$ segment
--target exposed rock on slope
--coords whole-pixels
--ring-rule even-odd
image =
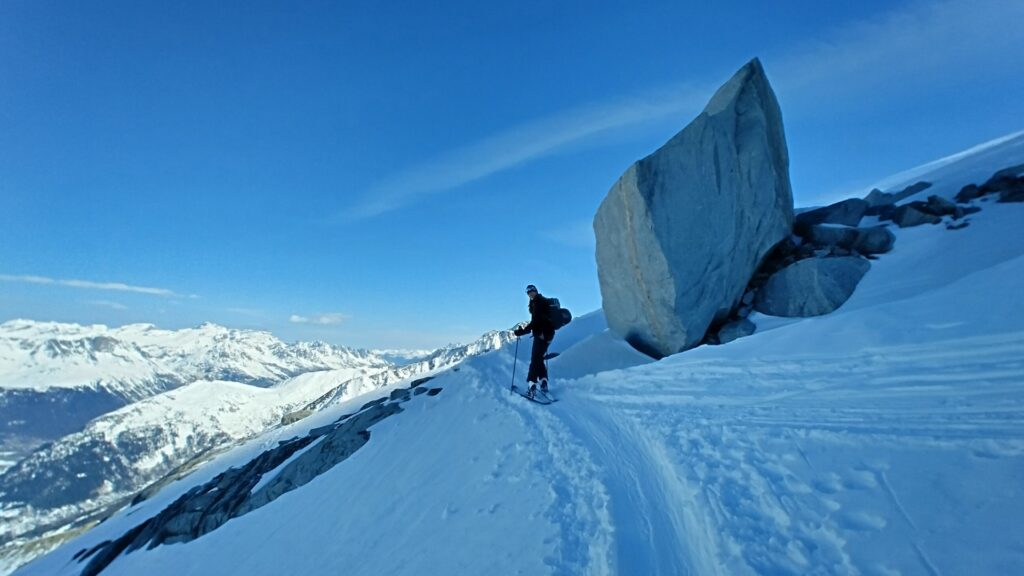
[[[607,194],[594,219],[598,270],[605,314],[611,328],[638,349],[656,357],[673,354],[699,344],[711,324],[728,316],[739,300],[753,272],[775,244],[789,235],[793,220],[792,195],[788,172],[788,156],[780,108],[759,61],[755,59],[738,71],[715,95],[697,118],[656,152],[632,165]]]
[[[861,279],[870,267],[869,261],[863,258],[851,256],[834,258],[811,258],[802,260],[774,274],[757,294],[754,307],[758,311],[769,315],[789,317],[806,317],[822,315],[834,311],[848,299]]]

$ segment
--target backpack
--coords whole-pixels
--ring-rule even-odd
[[[571,322],[572,318],[571,312],[567,309],[560,307],[560,301],[556,298],[547,298],[548,304],[548,309],[546,312],[546,316],[553,328],[557,330]]]

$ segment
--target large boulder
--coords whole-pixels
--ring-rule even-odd
[[[790,235],[793,219],[792,194],[788,171],[788,155],[779,105],[757,58],[746,65],[721,87],[698,117],[656,152],[632,165],[613,186],[595,215],[596,255],[604,310],[610,327],[639,350],[658,358],[699,345],[712,322],[724,320],[738,301],[758,265],[775,244]]]
[[[768,315],[788,317],[809,317],[827,314],[835,310],[847,300],[870,267],[869,260],[856,256],[832,258],[812,258],[801,260],[775,273],[758,292],[754,304],[755,310]]]

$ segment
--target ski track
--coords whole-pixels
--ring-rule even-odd
[[[964,457],[990,461],[1024,456],[1024,408],[1018,394],[1024,378],[1024,332],[831,355],[722,361],[665,361],[640,368],[639,385],[631,386],[629,369],[553,384],[562,401],[552,406],[537,406],[512,397],[510,403],[537,434],[538,471],[549,476],[552,495],[550,519],[561,526],[563,542],[549,564],[555,574],[951,574],[936,557],[946,552],[932,549],[888,471],[904,452],[943,461]],[[890,566],[858,560],[872,556],[856,551],[881,542],[900,552]]]

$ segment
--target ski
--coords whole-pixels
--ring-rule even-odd
[[[548,405],[554,403],[557,399],[542,396],[542,393],[538,391],[534,396],[530,396],[527,394],[520,391],[517,387],[513,387],[513,392],[522,397],[533,402],[543,405]]]

